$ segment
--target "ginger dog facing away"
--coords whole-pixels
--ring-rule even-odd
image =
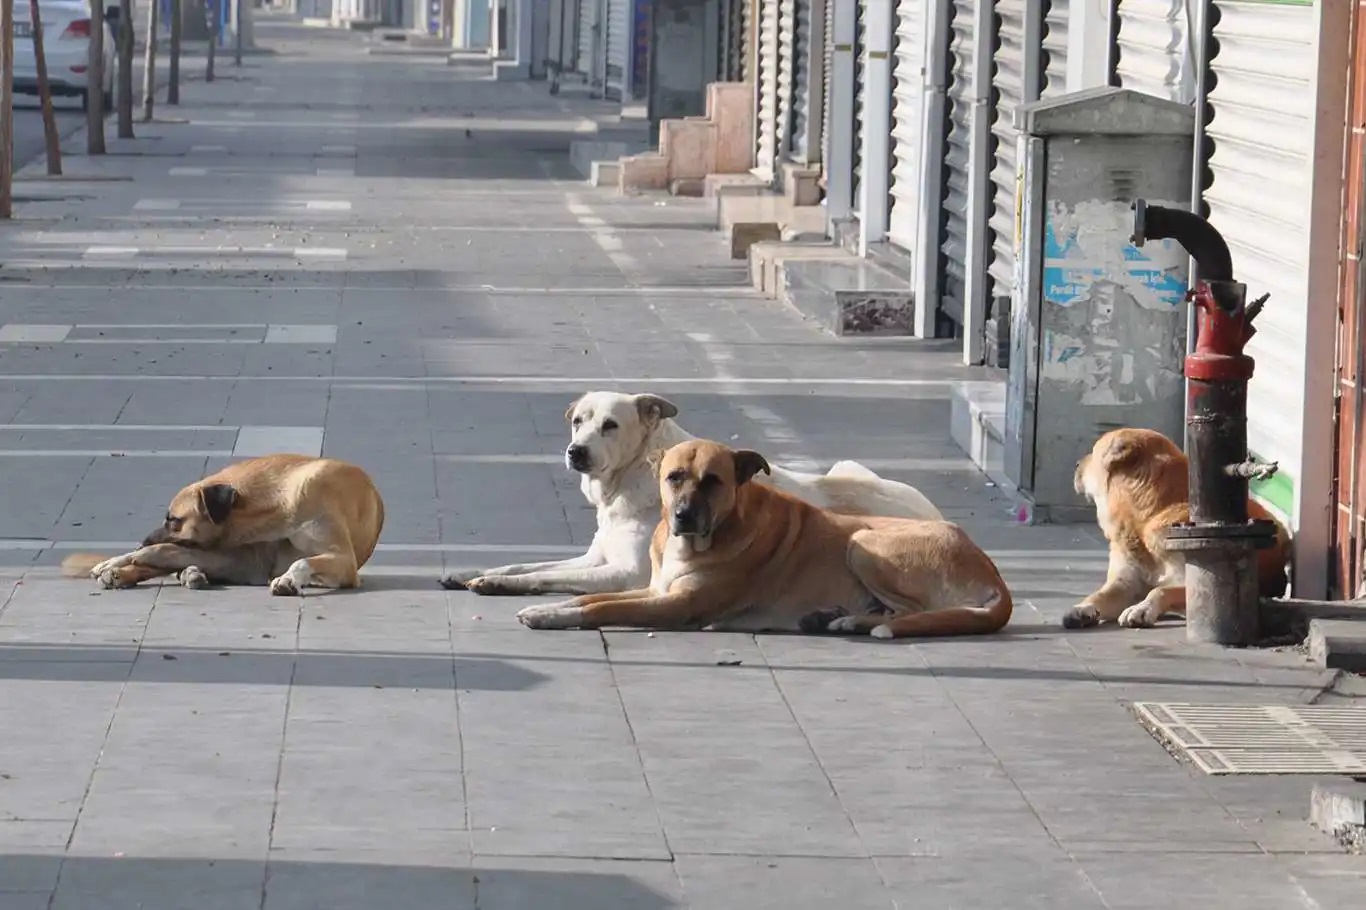
[[[74,553],[63,561],[64,574],[95,576],[105,588],[128,587],[149,579],[176,574],[185,587],[200,588],[208,584],[269,585],[272,595],[297,595],[304,587],[355,588],[361,583],[357,572],[373,554],[384,523],[384,502],[369,476],[360,467],[337,460],[279,453],[235,463],[180,490],[171,501],[163,524],[148,535],[139,549],[115,558]]]
[[[650,577],[650,545],[661,507],[657,474],[658,460],[675,444],[695,439],[674,420],[680,409],[658,395],[597,391],[584,394],[564,413],[572,434],[564,456],[567,468],[581,474],[581,492],[596,508],[597,530],[586,554],[566,560],[457,571],[443,576],[441,584],[448,589],[467,589],[479,594],[589,594],[637,589],[648,584]],[[826,474],[799,472],[772,465],[765,483],[815,505],[841,513],[941,520],[942,514],[921,492],[907,484],[883,478],[858,462],[837,461]]]
[[[1123,428],[1104,433],[1075,467],[1074,488],[1094,502],[1098,524],[1109,542],[1109,565],[1105,584],[1064,616],[1063,625],[1068,628],[1084,628],[1108,621],[1132,628],[1150,627],[1167,614],[1186,614],[1184,555],[1165,549],[1164,530],[1173,524],[1189,521],[1188,459],[1178,446],[1164,435],[1147,429]],[[1275,546],[1257,552],[1258,581],[1262,596],[1281,596],[1285,590],[1290,535],[1278,520]],[[1276,520],[1264,507],[1249,499],[1250,518]]]
[[[651,545],[652,576],[649,588],[596,595],[520,610],[517,618],[531,628],[552,629],[618,626],[759,632],[780,631],[863,633],[879,638],[919,635],[986,634],[1006,626],[1012,611],[1011,595],[991,559],[957,526],[945,521],[839,515],[752,480],[756,474],[772,470],[760,453],[734,450],[713,441],[695,440],[675,445],[664,455],[658,476],[662,510]]]

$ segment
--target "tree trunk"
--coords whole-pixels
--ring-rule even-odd
[[[205,82],[213,82],[215,76],[214,71],[216,48],[219,35],[219,4],[222,0],[208,0],[207,7],[210,19]]]
[[[0,219],[12,218],[13,136],[13,44],[14,0],[0,0],[0,57],[0,123]]]
[[[181,42],[182,36],[182,5],[181,0],[171,0],[170,12],[171,16],[170,29],[170,48],[167,105],[178,105],[180,101],[179,92]]]
[[[118,53],[118,95],[117,100],[118,136],[123,139],[134,138],[133,125],[133,42],[134,35],[132,22],[133,6],[132,0],[120,0],[119,6],[120,10],[117,47]]]
[[[159,0],[148,0],[148,31],[145,50],[142,107],[142,118],[144,122],[150,122],[154,115],[156,84],[156,58]]]
[[[104,42],[106,33],[103,0],[89,0],[90,18],[90,38],[88,45],[86,105],[87,111],[87,155],[105,154],[106,150],[104,127]]]
[[[44,128],[47,169],[47,173],[51,176],[62,175],[60,141],[52,101],[42,37],[43,31],[38,0],[29,0],[31,28],[37,83]]]

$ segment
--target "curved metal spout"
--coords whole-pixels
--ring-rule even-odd
[[[1134,232],[1130,241],[1140,247],[1148,239],[1176,239],[1196,262],[1200,279],[1207,281],[1233,281],[1230,250],[1220,233],[1204,218],[1187,211],[1149,204],[1140,198],[1130,206],[1135,213]]]

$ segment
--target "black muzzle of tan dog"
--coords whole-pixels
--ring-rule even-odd
[[[186,548],[197,548],[197,544],[193,541],[178,539],[163,526],[158,526],[146,536],[142,542],[141,546],[146,547],[161,544],[172,544]]]
[[[670,520],[671,533],[677,536],[708,536],[711,532],[711,511],[705,500],[686,499],[680,498],[674,502]]]

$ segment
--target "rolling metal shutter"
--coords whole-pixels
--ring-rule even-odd
[[[613,100],[623,100],[629,81],[629,75],[632,23],[632,0],[607,0],[607,20],[605,96]]]
[[[775,171],[776,157],[778,113],[780,21],[780,0],[761,0],[758,46],[759,54],[757,87],[759,92],[757,133],[756,166],[760,172],[772,175]]]
[[[1249,301],[1269,291],[1271,298],[1256,323],[1257,331],[1246,350],[1256,361],[1256,370],[1248,388],[1248,448],[1260,458],[1278,461],[1288,478],[1299,478],[1302,454],[1300,437],[1304,390],[1308,276],[1308,215],[1311,187],[1316,28],[1314,9],[1307,3],[1215,2],[1219,18],[1212,31],[1219,50],[1209,64],[1214,77],[1207,97],[1213,113],[1206,132],[1213,148],[1208,164],[1213,179],[1204,196],[1212,224],[1222,233],[1230,247],[1235,278],[1247,285]]]
[[[724,36],[723,50],[718,63],[718,79],[722,81],[735,82],[745,81],[749,55],[746,40],[749,18],[748,13],[749,5],[748,0],[726,0],[719,5],[720,28],[719,33]]]
[[[753,40],[754,28],[754,10],[752,0],[731,0],[740,10],[740,17],[741,27],[738,39],[740,46],[740,55],[743,63],[742,70],[742,81],[751,82],[755,79],[756,69],[755,49]]]
[[[858,0],[854,51],[855,67],[855,103],[854,108],[852,210],[859,219],[863,213],[862,186],[863,161],[862,156],[866,86],[867,25],[869,20],[869,6],[872,0]]]
[[[594,59],[595,33],[597,26],[599,0],[579,0],[579,26],[577,40],[578,45],[575,63],[576,70],[591,81],[595,72]]]
[[[896,40],[893,79],[892,144],[888,237],[892,242],[908,249],[914,249],[918,232],[922,116],[926,41],[925,32],[927,5],[923,0],[898,0],[895,12]]]
[[[795,0],[795,18],[792,44],[794,85],[792,99],[792,113],[788,147],[793,158],[798,162],[805,163],[809,160],[808,137],[811,108],[810,59],[813,22],[812,17],[812,0]]]
[[[824,21],[823,72],[822,89],[823,95],[822,114],[823,124],[821,132],[821,169],[823,181],[828,182],[828,163],[830,159],[830,146],[831,132],[834,49],[834,17],[836,0],[824,0]]]
[[[1041,94],[1042,99],[1053,98],[1066,93],[1069,0],[1046,0],[1042,47],[1043,51],[1042,67],[1044,71],[1045,82]]]
[[[793,118],[793,97],[795,89],[794,70],[796,0],[778,0],[779,48],[777,74],[777,130],[780,141],[780,153],[786,151]]]
[[[1194,97],[1194,81],[1190,53],[1187,0],[1119,0],[1117,37],[1118,55],[1116,70],[1120,86],[1175,101],[1190,103]]]
[[[947,175],[944,196],[945,231],[941,251],[944,257],[944,275],[941,284],[941,309],[959,324],[964,320],[968,245],[968,200],[970,181],[970,155],[973,94],[975,18],[978,0],[953,0],[952,34],[950,40],[949,131],[945,154]]]
[[[988,270],[991,280],[989,293],[993,298],[1010,297],[1013,283],[1017,134],[1014,124],[1014,111],[1023,103],[1037,98],[1037,85],[1025,85],[1025,30],[1026,0],[996,0],[995,11],[999,24],[996,49],[993,55],[993,93],[995,102],[991,134],[994,151],[990,176],[994,201],[989,220],[991,248],[988,252]]]

